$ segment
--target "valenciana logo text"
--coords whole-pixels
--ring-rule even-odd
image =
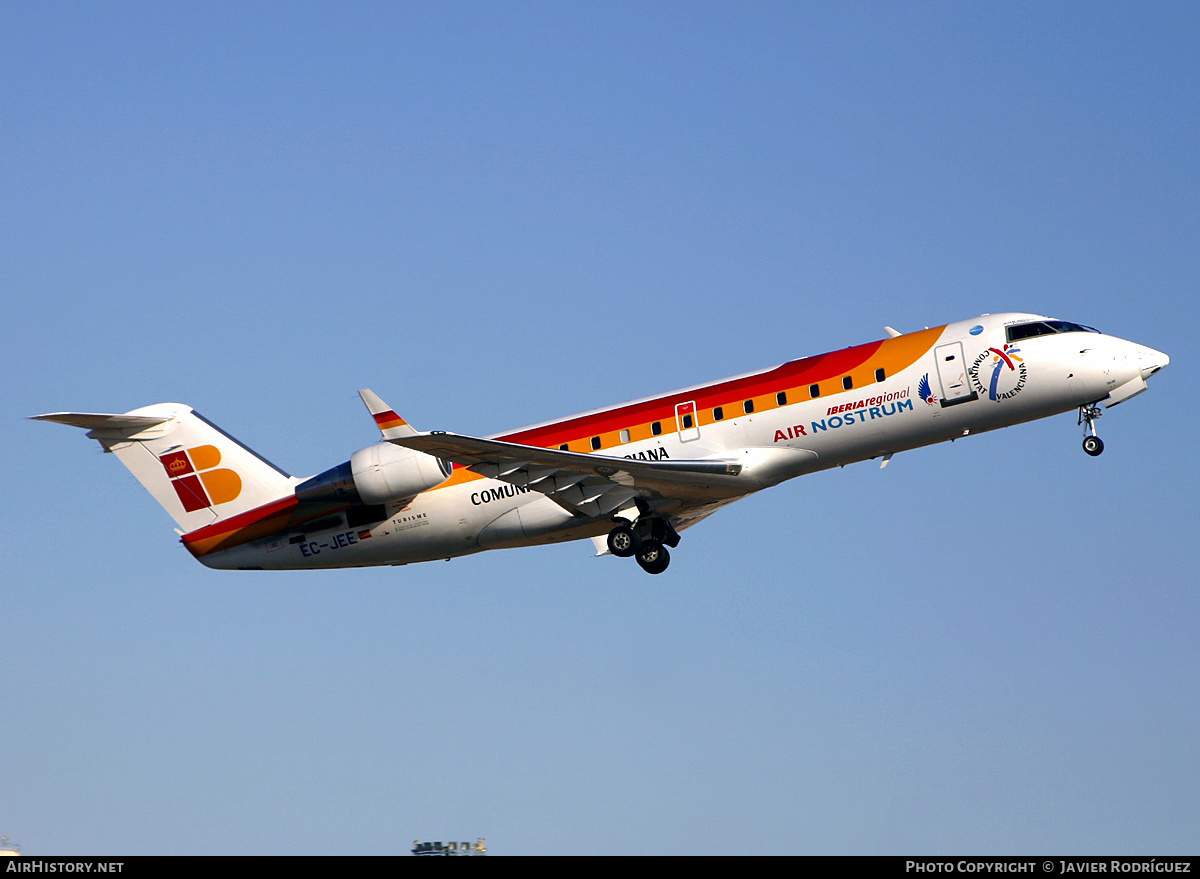
[[[1003,348],[988,348],[975,359],[969,371],[972,384],[976,392],[982,395],[986,394],[991,401],[1001,401],[1013,397],[1023,389],[1027,380],[1027,368],[1022,357],[1017,356],[1020,350],[1014,345],[1005,343]]]

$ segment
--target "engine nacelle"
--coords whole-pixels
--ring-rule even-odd
[[[351,471],[360,495],[366,504],[376,504],[413,497],[421,492],[445,483],[452,473],[452,464],[433,456],[389,443],[380,443],[357,451],[350,459]]]
[[[296,497],[302,503],[340,503],[376,505],[407,499],[444,483],[452,474],[452,464],[434,456],[385,442],[356,451],[350,460],[313,477],[296,487]]]

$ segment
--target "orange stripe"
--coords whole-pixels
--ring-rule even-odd
[[[547,447],[568,444],[571,451],[591,452],[590,437],[601,436],[603,449],[619,445],[619,430],[629,429],[631,442],[655,439],[650,426],[657,420],[661,425],[663,435],[676,431],[675,405],[694,400],[698,410],[698,424],[713,424],[712,408],[724,407],[724,419],[743,416],[743,401],[753,400],[755,414],[777,408],[776,393],[786,391],[789,404],[810,400],[809,386],[817,384],[822,398],[848,393],[859,393],[867,386],[875,383],[875,370],[883,368],[888,379],[910,366],[933,347],[944,327],[938,327],[918,332],[790,362],[763,373],[726,381],[588,415],[582,416],[498,437],[504,441]],[[847,374],[853,379],[853,388],[848,391],[842,388],[841,378]]]
[[[385,430],[403,426],[407,424],[398,414],[390,410],[372,415],[381,430]]]

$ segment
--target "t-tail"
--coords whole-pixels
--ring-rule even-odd
[[[292,494],[297,481],[196,413],[191,407],[177,403],[159,403],[122,414],[62,412],[33,416],[36,420],[50,421],[87,429],[87,436],[98,441],[106,452],[113,452],[186,533],[256,508]]]

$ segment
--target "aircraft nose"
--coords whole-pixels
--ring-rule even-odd
[[[1147,379],[1169,364],[1170,360],[1169,356],[1162,352],[1146,347],[1139,347],[1136,358],[1140,367],[1142,378]]]

